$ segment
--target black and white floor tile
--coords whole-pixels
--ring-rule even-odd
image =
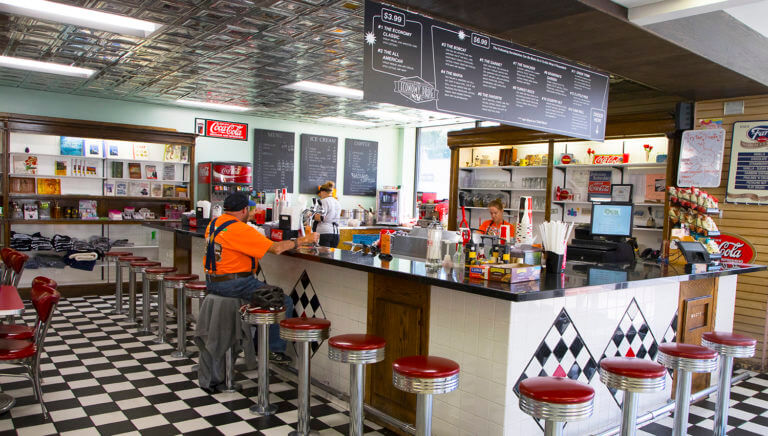
[[[733,386],[731,393],[727,434],[734,436],[761,436],[768,435],[768,374],[752,374],[751,377]],[[712,433],[716,394],[709,398],[692,405],[690,409],[688,434],[692,436],[710,436]],[[647,425],[637,432],[639,435],[670,436],[673,419],[670,415],[656,422]]]
[[[252,415],[249,410],[257,396],[256,371],[248,371],[244,365],[238,365],[237,381],[244,386],[242,392],[209,394],[199,388],[196,381],[195,359],[171,359],[172,345],[152,343],[153,336],[140,335],[135,327],[123,322],[123,317],[109,314],[114,300],[108,296],[64,299],[60,304],[45,344],[46,353],[41,368],[44,379],[43,391],[51,418],[44,420],[27,379],[0,376],[0,388],[17,399],[17,405],[9,412],[0,416],[0,436],[17,434],[24,436],[57,434],[78,436],[131,434],[168,436],[177,434],[204,435],[249,435],[284,436],[296,425],[296,385],[273,374],[270,387],[271,401],[279,407],[275,416],[263,417]],[[754,374],[733,387],[728,435],[768,435],[768,374]],[[311,404],[311,427],[324,435],[346,434],[348,418],[342,402],[314,395]],[[711,435],[714,397],[691,406],[689,435]],[[666,417],[642,428],[637,434],[659,436],[671,434],[672,417]],[[392,435],[393,433],[366,421],[366,435]],[[35,312],[30,307],[23,318],[31,323]],[[171,325],[168,337],[176,337]],[[4,367],[0,366],[0,372],[9,372]]]
[[[238,366],[237,382],[242,384],[242,392],[209,394],[198,387],[196,371],[191,370],[197,359],[172,359],[169,354],[174,350],[174,345],[153,343],[154,336],[138,334],[136,327],[123,322],[124,317],[109,314],[114,299],[109,297],[88,297],[61,300],[45,344],[45,355],[41,365],[44,395],[51,419],[44,421],[38,402],[34,399],[31,383],[24,378],[0,376],[1,389],[17,399],[16,405],[11,411],[0,416],[0,436],[16,434],[24,436],[57,434],[77,436],[131,434],[168,436],[177,434],[202,435],[248,435],[284,436],[295,427],[297,419],[296,406],[297,390],[295,384],[271,374],[270,399],[278,408],[277,414],[269,417],[253,416],[249,410],[257,396],[257,371],[248,371],[243,364]],[[343,403],[314,395],[311,402],[311,428],[319,431],[322,436],[347,434],[348,418]],[[394,434],[366,420],[366,435],[390,435]],[[34,319],[34,309],[28,308],[23,319],[30,324]],[[168,337],[175,338],[175,323],[169,328]],[[0,372],[13,372],[8,368],[0,365]]]

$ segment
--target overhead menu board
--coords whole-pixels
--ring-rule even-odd
[[[345,145],[344,186],[343,193],[347,195],[368,196],[374,196],[376,193],[377,181],[377,169],[378,143],[374,141],[370,141],[353,139],[345,139]]]
[[[726,195],[726,201],[735,203],[768,204],[768,120],[764,121],[736,122],[733,127],[729,173]]]
[[[365,1],[364,98],[369,100],[499,122],[526,128],[592,140],[603,140],[605,135],[606,110],[608,99],[608,75],[594,71],[510,42],[504,41],[373,1]]]
[[[309,134],[300,134],[300,182],[299,193],[316,194],[318,186],[328,181],[336,181],[338,137],[333,137]]]
[[[291,132],[258,129],[254,129],[254,191],[268,191],[285,188],[289,192],[293,192],[295,133]]]

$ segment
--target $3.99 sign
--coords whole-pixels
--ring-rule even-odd
[[[756,257],[756,252],[752,244],[737,235],[724,233],[717,237],[713,238],[720,250],[723,262],[740,263],[752,263]]]

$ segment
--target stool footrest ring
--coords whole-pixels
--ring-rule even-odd
[[[541,402],[530,398],[525,395],[520,395],[519,408],[527,414],[536,418],[558,422],[582,420],[592,416],[594,405],[594,400],[582,403],[558,404]]]
[[[439,378],[414,378],[402,375],[393,370],[393,385],[400,390],[411,393],[422,394],[440,394],[450,392],[458,388],[459,382],[459,374],[447,377]]]

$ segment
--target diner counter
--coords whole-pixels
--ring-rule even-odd
[[[423,260],[395,257],[388,262],[357,252],[327,248],[290,251],[280,255],[266,255],[258,262],[257,278],[284,290],[294,304],[291,316],[323,317],[332,322],[332,334],[374,334],[387,340],[387,355],[383,363],[369,367],[370,406],[403,421],[412,423],[415,398],[405,398],[392,384],[392,361],[406,355],[436,355],[454,360],[461,365],[463,382],[456,391],[436,397],[433,404],[434,434],[471,434],[504,435],[541,433],[538,423],[519,409],[516,387],[520,380],[537,375],[567,375],[595,387],[595,408],[601,412],[584,421],[569,423],[566,435],[593,434],[621,419],[620,400],[599,382],[598,363],[603,356],[632,355],[655,360],[659,344],[669,341],[699,344],[702,331],[732,331],[738,274],[763,270],[763,265],[729,265],[721,272],[691,275],[684,272],[682,265],[638,263],[624,267],[569,261],[564,274],[542,274],[538,280],[513,284],[465,278],[464,270],[428,272]],[[146,223],[159,231],[159,261],[203,277],[204,228],[188,229],[176,224]],[[345,393],[349,387],[349,369],[328,358],[327,343],[321,343],[312,362],[312,378]],[[665,390],[642,396],[639,407],[644,412],[664,405],[672,392],[673,380],[668,378]],[[701,390],[712,382],[705,377],[693,378],[694,390]],[[465,411],[458,407],[465,402],[473,406]],[[479,412],[493,409],[493,415]]]
[[[699,274],[686,274],[682,265],[670,265],[642,262],[628,265],[602,264],[574,261],[567,262],[565,274],[546,274],[543,270],[539,280],[511,283],[474,279],[465,276],[464,270],[446,270],[442,268],[436,272],[428,272],[424,261],[395,256],[389,261],[382,260],[378,257],[341,249],[330,250],[321,248],[293,250],[283,255],[362,271],[408,279],[421,283],[509,301],[531,301],[587,293],[642,287],[760,271],[766,266],[725,264],[722,271]],[[204,237],[205,227],[189,228],[176,224],[146,223],[148,227],[176,232],[195,237]]]

